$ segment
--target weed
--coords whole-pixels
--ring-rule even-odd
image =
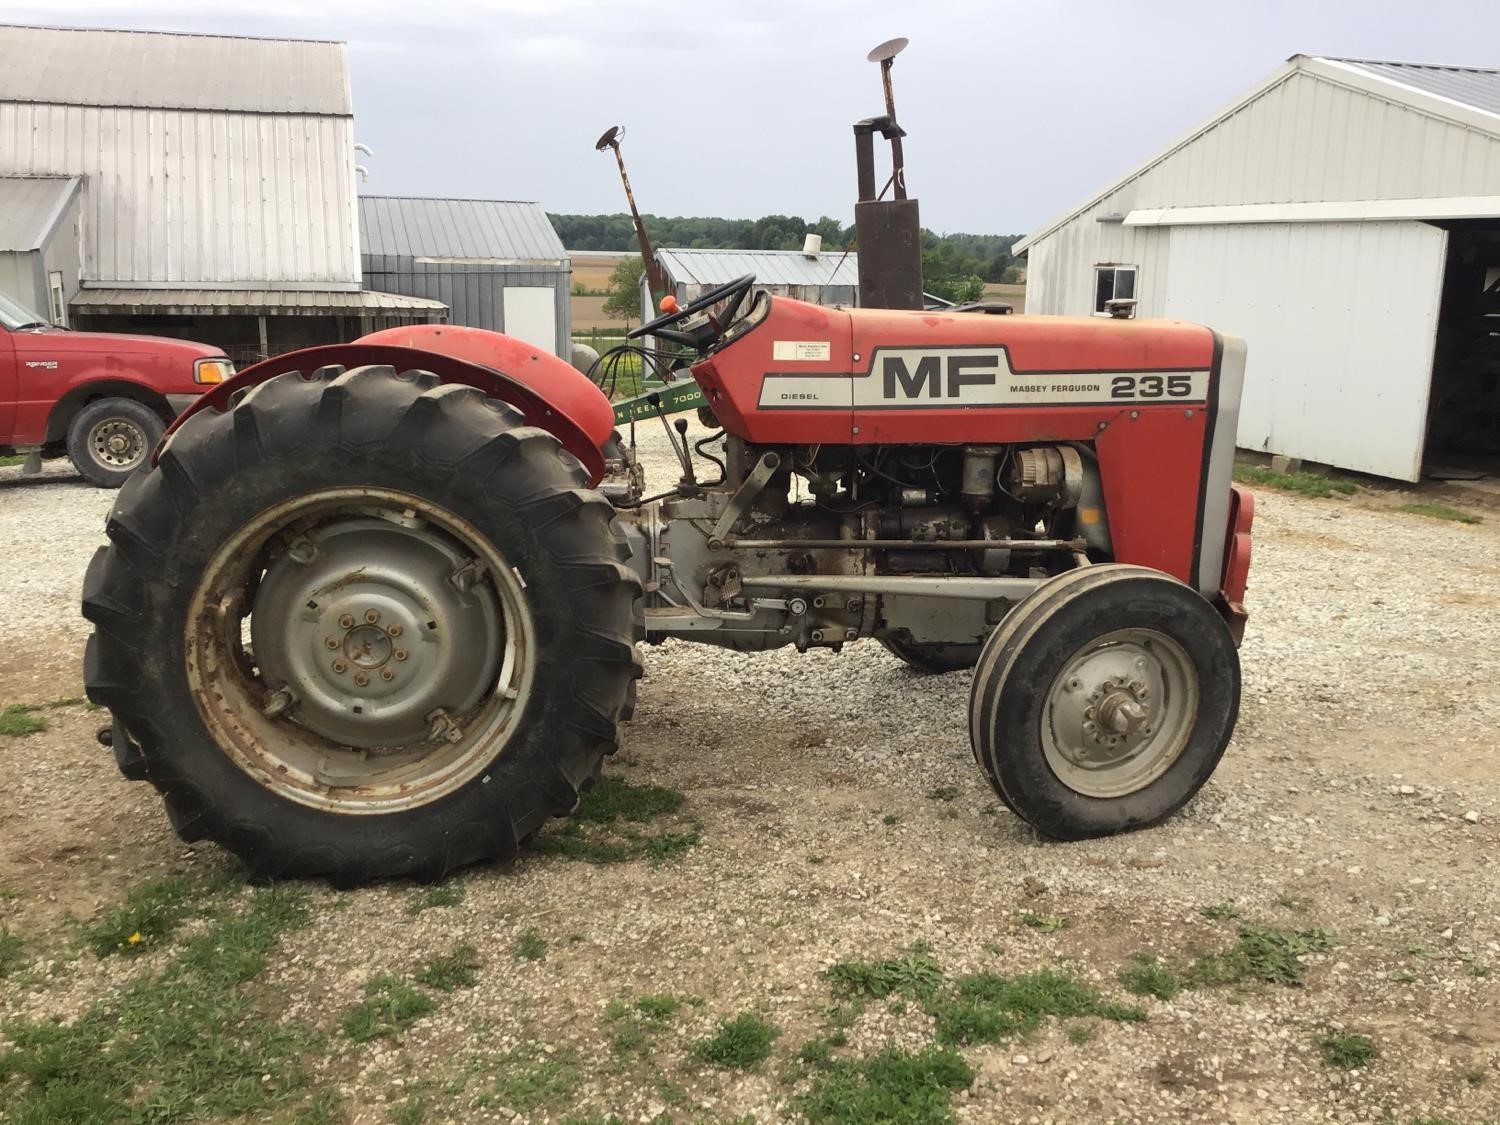
[[[81,1121],[164,1121],[230,1117],[253,1121],[271,1116],[271,1107],[284,1107],[290,1119],[300,1105],[305,1122],[336,1120],[340,1107],[327,1099],[309,1099],[310,1076],[303,1066],[323,1050],[318,1033],[303,1024],[279,1021],[260,994],[244,988],[247,968],[258,962],[262,966],[285,932],[309,919],[303,894],[277,886],[219,906],[206,930],[192,939],[165,967],[142,974],[115,995],[97,1001],[71,1023],[17,1021],[6,1026],[9,1048],[0,1053],[0,1074],[6,1110],[13,1120],[49,1125]]]
[[[684,794],[677,790],[651,785],[636,785],[613,777],[603,777],[580,801],[571,818],[577,822],[602,824],[613,823],[619,820],[642,823],[679,810],[685,799]]]
[[[1463,1071],[1461,1075],[1465,1082],[1471,1086],[1478,1086],[1485,1083],[1487,1076],[1486,1071],[1481,1067],[1473,1067]]]
[[[309,1101],[297,1109],[291,1120],[292,1125],[339,1125],[346,1120],[342,1099],[336,1091],[326,1089],[313,1095]]]
[[[619,1027],[611,1037],[611,1050],[618,1055],[624,1055],[640,1049],[648,1041],[648,1032],[639,1020],[631,1020]]]
[[[943,982],[942,968],[929,956],[914,949],[903,957],[875,962],[842,962],[834,964],[824,974],[839,995],[882,999],[897,992],[920,998],[929,995]]]
[[[684,1003],[679,997],[663,994],[654,994],[640,997],[634,1003],[635,1009],[647,1018],[659,1022],[663,1022],[670,1018]]]
[[[1447,521],[1470,525],[1482,523],[1482,517],[1441,503],[1429,502],[1415,502],[1401,505],[1396,510],[1406,513],[1443,521]]]
[[[957,787],[947,786],[932,789],[927,795],[929,799],[946,802],[950,802],[954,800],[958,797],[960,792]]]
[[[975,1074],[961,1056],[950,1049],[931,1047],[914,1054],[891,1048],[866,1059],[835,1060],[823,1067],[807,1093],[797,1099],[798,1107],[812,1125],[864,1125],[871,1122],[886,1122],[895,1125],[938,1125],[954,1120],[950,1107],[952,1094],[969,1086]]]
[[[938,1041],[946,1045],[992,1043],[1033,1030],[1045,1016],[1075,1017],[1098,1016],[1121,1021],[1145,1019],[1141,1009],[1106,1003],[1094,989],[1066,973],[1053,970],[1041,970],[1013,978],[991,973],[978,973],[958,979],[954,993],[937,998],[927,1008],[935,1018]]]
[[[1265,466],[1247,465],[1236,465],[1233,470],[1233,478],[1238,482],[1281,490],[1312,498],[1329,498],[1336,494],[1348,495],[1357,491],[1357,486],[1351,482],[1327,478],[1311,472],[1279,473]]]
[[[1070,1042],[1076,1046],[1081,1046],[1091,1041],[1095,1034],[1094,1028],[1087,1024],[1077,1023],[1068,1026],[1066,1035]]]
[[[428,961],[417,975],[418,982],[444,992],[473,987],[477,983],[478,971],[481,964],[477,950],[472,944],[463,943],[458,945],[448,954],[438,956]]]
[[[1304,913],[1309,909],[1311,904],[1308,900],[1294,898],[1290,894],[1283,892],[1274,900],[1276,905],[1297,913]]]
[[[538,1058],[525,1048],[517,1048],[509,1053],[493,1060],[494,1069],[501,1072],[490,1091],[476,1098],[476,1107],[483,1108],[503,1106],[520,1113],[522,1120],[532,1120],[534,1110],[572,1098],[582,1081],[583,1071],[577,1056],[569,1051],[561,1051]]]
[[[1305,967],[1300,959],[1303,955],[1322,951],[1332,947],[1332,937],[1321,929],[1295,931],[1264,927],[1240,927],[1238,941],[1227,950],[1201,957],[1188,969],[1186,984],[1190,987],[1206,987],[1254,980],[1300,987],[1305,975]]]
[[[48,727],[46,719],[35,714],[37,707],[25,705],[9,705],[0,710],[0,735],[18,737],[46,731]]]
[[[148,881],[131,890],[123,903],[86,930],[86,941],[97,957],[103,957],[112,953],[137,954],[153,948],[172,935],[195,909],[190,899],[190,885],[186,879],[173,876]]]
[[[826,857],[819,855],[809,855],[807,858],[807,862],[812,865],[823,865],[826,861]]]
[[[1066,917],[1040,915],[1029,911],[1020,913],[1020,921],[1026,926],[1047,933],[1058,932],[1068,927],[1069,921]]]
[[[380,973],[365,986],[366,999],[345,1012],[339,1024],[345,1036],[357,1043],[364,1043],[379,1038],[394,1038],[401,1030],[433,1010],[431,999],[391,973]]]
[[[899,823],[900,817],[895,814],[885,814],[882,818],[882,824],[889,826],[893,826]]]
[[[780,1031],[753,1012],[744,1012],[730,1020],[721,1021],[715,1034],[694,1044],[693,1053],[701,1060],[723,1068],[746,1070],[757,1066],[770,1055],[772,1042],[780,1035]]]
[[[428,1104],[426,1098],[420,1095],[416,1095],[409,1098],[395,1107],[392,1113],[392,1119],[393,1125],[421,1125],[426,1115]]]
[[[1490,975],[1490,969],[1485,965],[1476,963],[1470,965],[1468,970],[1471,977],[1483,979]]]
[[[427,910],[455,906],[464,902],[465,890],[463,883],[456,881],[449,882],[425,887],[410,897],[405,910],[407,916],[416,916]]]
[[[1199,913],[1206,918],[1217,921],[1224,921],[1238,919],[1242,912],[1232,903],[1227,901],[1209,905],[1200,909]]]
[[[1168,965],[1158,960],[1155,955],[1145,952],[1138,952],[1134,957],[1134,964],[1121,969],[1118,975],[1121,984],[1130,992],[1137,995],[1148,995],[1168,1002],[1180,992],[1182,985],[1177,973]]]
[[[517,960],[540,961],[546,958],[546,942],[535,928],[528,928],[517,935],[512,947],[512,954]]]
[[[0,979],[4,978],[25,960],[25,942],[19,935],[12,933],[8,927],[0,926]]]
[[[1366,1066],[1379,1055],[1373,1040],[1366,1036],[1340,1031],[1331,1031],[1317,1039],[1316,1044],[1326,1064],[1340,1069],[1351,1070]]]
[[[831,1066],[833,1062],[833,1045],[827,1036],[806,1041],[797,1053],[798,1060],[806,1065],[821,1069]]]

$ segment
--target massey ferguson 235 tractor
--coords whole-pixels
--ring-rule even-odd
[[[1155,824],[1185,804],[1213,772],[1235,725],[1252,505],[1230,482],[1244,352],[1242,342],[1187,323],[920,310],[920,269],[892,259],[915,242],[915,200],[874,201],[871,187],[857,211],[864,295],[916,308],[827,308],[765,293],[743,276],[636,330],[685,349],[713,436],[695,445],[668,428],[683,474],[649,495],[607,398],[583,373],[519,340],[475,330],[427,325],[281,356],[246,370],[189,409],[120,494],[85,582],[87,694],[112,712],[111,745],[124,775],[154,784],[180,837],[220,842],[260,877],[325,875],[341,886],[392,875],[431,879],[481,859],[509,859],[550,817],[566,815],[596,777],[634,703],[640,642],[695,642],[745,650],[834,648],[871,637],[920,670],[974,667],[968,722],[974,757],[1005,804],[1049,837],[1078,840]],[[856,127],[865,186],[871,129],[898,133],[891,114]]]

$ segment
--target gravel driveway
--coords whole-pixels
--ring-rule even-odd
[[[972,1073],[947,1110],[966,1122],[1500,1121],[1500,884],[1492,863],[1500,820],[1499,516],[1470,527],[1396,512],[1388,496],[1319,501],[1259,492],[1238,734],[1213,782],[1169,825],[1130,837],[1065,846],[1042,841],[1000,806],[972,763],[966,736],[967,673],[918,677],[872,642],[834,653],[744,655],[676,642],[648,649],[639,710],[608,776],[682,793],[672,824],[689,844],[654,862],[587,863],[554,848],[514,867],[465,873],[441,902],[403,884],[342,894],[311,886],[311,921],[287,934],[263,975],[273,1019],[301,1021],[333,1036],[311,1064],[314,1083],[349,1121],[782,1120],[818,1111],[809,1094],[889,1047],[919,1053],[945,1025],[930,993],[861,995],[829,966],[912,957],[939,967],[946,982],[972,974],[1065,973],[1110,1001],[1140,1005],[1145,1019],[1043,1016],[1033,1029],[957,1047]],[[233,868],[216,849],[181,845],[148,787],[124,782],[91,737],[99,715],[70,704],[47,710],[48,731],[0,741],[0,924],[25,941],[23,969],[0,981],[0,1019],[75,1016],[171,961],[171,945],[128,960],[81,950],[78,927],[108,916],[132,886],[175,874],[209,882]],[[66,478],[16,485],[14,469],[0,469],[0,703],[43,703],[80,695],[78,587],[113,497]],[[433,1010],[360,1047],[335,1029],[379,971],[411,976],[424,961],[466,941],[480,954],[477,984],[435,996]],[[1290,981],[1247,977],[1207,984],[1200,971],[1249,931],[1304,936]],[[749,1011],[778,1031],[767,1060],[744,1069],[707,1063],[701,1043],[724,1019]],[[1151,957],[1181,978],[1167,998],[1131,994],[1124,980]],[[1379,1053],[1349,1070],[1324,1061],[1333,1044],[1359,1035]],[[641,427],[652,481],[676,479],[657,427]],[[667,994],[688,1001],[654,1023],[630,1005]],[[832,1046],[833,1064],[798,1060]]]

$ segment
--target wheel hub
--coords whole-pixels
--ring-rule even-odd
[[[1161,775],[1182,751],[1197,715],[1197,681],[1186,653],[1170,638],[1153,630],[1133,629],[1105,635],[1075,654],[1052,685],[1043,722],[1043,744],[1047,759],[1060,780],[1082,794],[1103,798],[1116,797],[1143,787]]]
[[[145,451],[146,440],[143,432],[130,421],[114,418],[103,421],[96,425],[90,435],[90,446],[97,462],[115,469],[128,468],[141,460]]]
[[[416,520],[356,517],[328,523],[304,536],[269,565],[253,603],[252,654],[268,686],[290,690],[294,704],[281,710],[298,723],[341,744],[369,749],[395,747],[429,739],[438,716],[459,715],[473,708],[495,683],[505,639],[500,609],[490,584],[472,580],[477,561],[451,540]],[[452,739],[450,725],[444,724],[443,736]]]

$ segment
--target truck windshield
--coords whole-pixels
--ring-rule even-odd
[[[45,326],[49,323],[41,317],[18,303],[0,291],[0,322],[6,329],[15,330],[25,327]]]

